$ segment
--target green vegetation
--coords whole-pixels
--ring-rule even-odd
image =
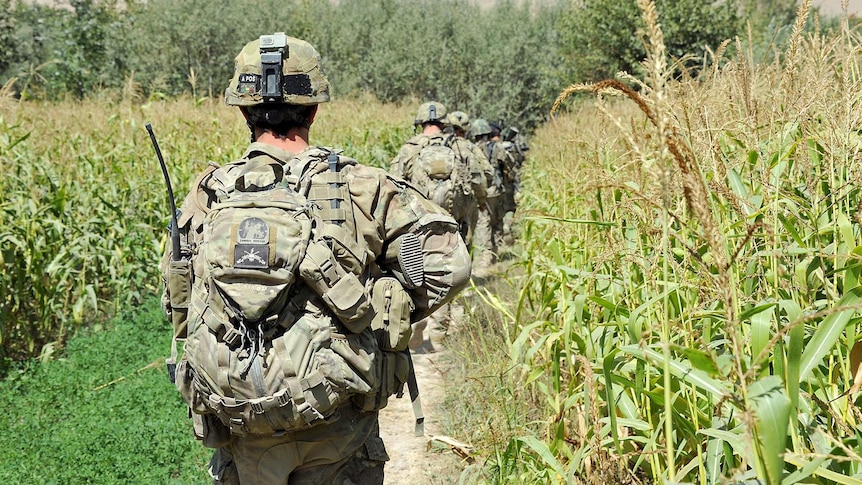
[[[595,81],[613,77],[619,70],[635,74],[641,72],[641,62],[645,57],[643,38],[644,25],[636,2],[621,2],[617,0],[581,0],[581,8],[572,9],[561,20],[560,31],[565,39],[563,50],[569,59],[575,76],[585,81]],[[686,64],[699,63],[704,54],[740,32],[740,9],[736,2],[715,2],[699,0],[656,0],[657,7],[662,13],[662,21],[667,41],[666,47],[668,54]]]
[[[187,0],[69,0],[69,8],[52,8],[25,1],[0,0],[0,84],[13,81],[15,92],[29,99],[55,99],[104,96],[104,90],[133,90],[145,98],[190,94],[194,97],[219,97],[233,69],[231,59],[247,39],[263,32],[284,31],[312,42],[321,51],[337,97],[366,92],[387,103],[428,96],[475,115],[531,129],[546,121],[550,105],[562,86],[573,80],[599,80],[620,71],[639,72],[639,61],[644,57],[643,26],[634,0],[584,0],[573,3],[566,0],[534,1],[497,0],[493,8],[482,9],[471,0],[381,0],[334,2],[326,0],[258,0],[251,9],[246,0]],[[737,34],[763,59],[770,54],[775,43],[786,41],[795,10],[795,0],[731,0],[720,2],[697,0],[659,1],[669,54],[692,68],[703,63],[702,56]]]
[[[516,296],[486,288],[479,293],[505,321],[486,321],[464,336],[463,399],[455,399],[456,429],[470,429],[474,443],[482,443],[489,458],[482,475],[492,483],[754,483],[858,483],[862,478],[862,421],[859,374],[862,232],[859,227],[860,193],[858,177],[862,155],[862,83],[859,33],[848,29],[830,35],[803,34],[806,11],[799,17],[786,47],[774,57],[785,61],[761,65],[743,54],[727,59],[719,52],[702,77],[675,82],[653,4],[640,1],[648,42],[644,77],[569,86],[559,101],[577,92],[594,92],[599,102],[576,103],[536,133],[524,185],[517,270],[525,282]]]
[[[455,343],[459,351],[449,399],[452,436],[477,446],[476,463],[465,471],[464,481],[487,483],[715,483],[760,479],[762,483],[858,483],[862,475],[862,433],[858,381],[862,264],[859,176],[862,153],[862,37],[848,24],[819,32],[805,10],[792,26],[784,25],[788,4],[744,2],[771,34],[708,45],[709,54],[685,71],[675,62],[678,31],[644,0],[637,2],[646,63],[613,81],[585,85],[586,71],[544,56],[564,56],[558,26],[552,12],[512,6],[482,11],[453,0],[462,16],[424,1],[324,2],[294,0],[289,10],[264,1],[259,14],[217,24],[212,2],[191,2],[201,15],[185,19],[174,1],[133,2],[122,16],[106,2],[72,1],[73,12],[0,2],[0,57],[4,79],[17,78],[0,91],[0,309],[1,426],[17,438],[0,445],[4,461],[0,476],[10,482],[183,482],[197,482],[208,453],[191,439],[179,397],[161,372],[170,332],[158,308],[159,279],[155,267],[166,242],[167,206],[160,170],[143,126],[151,121],[165,153],[179,198],[203,163],[235,159],[248,138],[241,119],[218,100],[229,59],[250,33],[285,28],[318,44],[339,93],[314,122],[313,138],[370,164],[384,166],[411,132],[415,100],[429,90],[455,107],[535,123],[519,217],[520,243],[502,258],[513,265],[463,298],[467,316]],[[555,118],[541,125],[561,89],[553,79],[569,75]],[[425,23],[411,24],[415,9],[421,9]],[[716,21],[716,41],[726,25]],[[474,71],[494,74],[476,81]]]
[[[107,326],[70,341],[64,358],[33,363],[12,372],[0,384],[0,424],[10,438],[0,442],[3,464],[0,468],[0,479],[7,483],[86,483],[125,484],[206,483],[206,466],[211,453],[191,438],[191,422],[184,413],[185,404],[167,378],[163,356],[170,340],[165,332],[164,317],[157,299],[149,298],[145,304],[125,312]]]

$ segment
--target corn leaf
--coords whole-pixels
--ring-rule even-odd
[[[820,365],[826,355],[830,352],[859,306],[862,293],[862,287],[858,286],[847,291],[835,307],[840,309],[828,315],[820,324],[802,354],[801,359],[799,377],[800,382],[806,380],[814,368]]]

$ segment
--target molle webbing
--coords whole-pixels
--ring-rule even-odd
[[[319,207],[317,212],[323,220],[341,225],[348,221],[351,212],[349,204],[350,198],[342,172],[327,171],[313,176],[306,196],[309,201],[316,202]]]
[[[310,181],[306,180],[305,195],[308,200],[317,204],[319,208],[317,212],[324,221],[330,222],[341,226],[346,222],[352,225],[350,196],[344,176],[339,166],[339,158],[336,152],[328,152],[326,164],[307,176]]]

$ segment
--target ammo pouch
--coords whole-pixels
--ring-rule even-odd
[[[375,282],[372,293],[372,302],[374,317],[371,323],[371,327],[381,351],[379,354],[380,386],[376,393],[354,396],[354,404],[363,411],[371,411],[384,408],[387,404],[389,396],[401,392],[407,380],[410,367],[407,348],[412,332],[410,316],[415,306],[410,296],[395,277],[381,277]]]
[[[166,289],[170,307],[171,322],[174,330],[174,338],[185,338],[187,334],[187,323],[189,306],[191,291],[191,263],[189,259],[170,260],[166,278]]]
[[[370,324],[374,315],[365,286],[356,275],[360,273],[364,267],[364,253],[359,254],[347,245],[340,227],[327,223],[322,230],[324,234],[308,245],[305,255],[299,266],[299,273],[304,282],[321,298],[342,324],[352,333],[360,333]]]

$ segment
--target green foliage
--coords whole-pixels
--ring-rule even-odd
[[[0,73],[4,72],[9,66],[15,52],[15,47],[13,39],[14,27],[15,29],[12,9],[11,0],[0,0]]]
[[[0,468],[0,479],[7,483],[200,483],[207,481],[205,469],[210,453],[194,440],[184,403],[167,377],[163,360],[170,341],[158,300],[149,298],[144,304],[125,313],[97,332],[70,340],[60,360],[32,361],[11,372],[0,384],[0,424],[14,439],[4,439],[0,445],[4,465]]]
[[[485,398],[471,420],[488,423],[502,413],[519,420],[471,439],[485,446],[485,473],[494,484],[502,472],[525,483],[859,483],[862,471],[862,416],[859,412],[860,384],[856,382],[862,305],[862,244],[859,215],[862,193],[856,180],[862,158],[859,34],[851,30],[806,33],[804,11],[795,24],[786,47],[772,53],[769,63],[758,63],[751,51],[717,61],[706,77],[674,81],[658,28],[645,10],[649,62],[643,79],[632,80],[638,91],[624,84],[573,85],[565,93],[591,89],[599,99],[595,104],[578,103],[536,133],[522,179],[520,266],[524,272],[518,298],[487,299],[500,305],[505,331],[482,348],[502,347],[509,366],[506,374],[478,377],[490,359],[483,354],[466,377],[516,392],[525,402],[513,413],[495,399]]]
[[[121,144],[126,128],[116,118],[102,127],[105,131],[87,134],[67,132],[47,147],[40,144],[22,124],[9,125],[0,116],[0,163],[5,167],[5,175],[0,183],[4,195],[0,207],[0,231],[2,272],[0,292],[0,356],[17,358],[38,353],[50,342],[63,339],[77,328],[113,307],[138,303],[156,285],[149,267],[156,261],[162,224],[161,198],[154,198],[149,191],[158,189],[157,178],[141,177],[141,172],[156,169],[139,158],[133,146]]]
[[[644,25],[636,0],[582,0],[579,5],[560,18],[559,28],[563,36],[562,51],[568,61],[568,77],[586,81],[595,81],[612,78],[621,70],[635,75],[643,72],[640,63],[646,57]],[[687,55],[703,57],[708,49],[714,50],[724,41],[732,38],[740,32],[737,1],[714,2],[710,0],[658,0],[656,4],[665,36],[667,53],[674,58],[681,59]]]
[[[10,31],[6,37],[0,21],[0,48],[6,44],[12,50],[0,66],[0,82],[17,76],[16,90],[28,97],[56,99],[69,94],[78,98],[101,94],[99,88],[142,88],[146,97],[191,92],[195,98],[206,96],[220,98],[233,71],[233,58],[245,43],[264,32],[284,31],[312,42],[320,50],[336,96],[367,92],[387,102],[431,96],[453,107],[490,119],[501,119],[527,129],[544,120],[558,88],[554,74],[560,63],[550,45],[555,44],[554,20],[565,4],[533,6],[526,2],[504,1],[486,11],[465,0],[380,0],[365,2],[330,2],[323,0],[261,0],[252,7],[244,0],[174,2],[169,0],[132,1],[119,8],[113,1],[75,0],[71,10],[49,8],[18,1],[9,18]],[[226,12],[242,12],[227,18]]]
[[[336,89],[369,91],[384,101],[398,101],[410,96],[439,100],[451,108],[467,111],[471,116],[505,120],[533,127],[544,118],[549,107],[548,102],[557,89],[552,73],[559,63],[548,45],[555,43],[553,20],[562,7],[551,6],[535,9],[527,3],[501,2],[492,9],[485,11],[465,0],[434,1],[430,0],[345,2],[331,11],[332,18],[323,17],[322,30],[312,34],[329,63],[329,71]],[[339,19],[357,19],[348,22]]]

